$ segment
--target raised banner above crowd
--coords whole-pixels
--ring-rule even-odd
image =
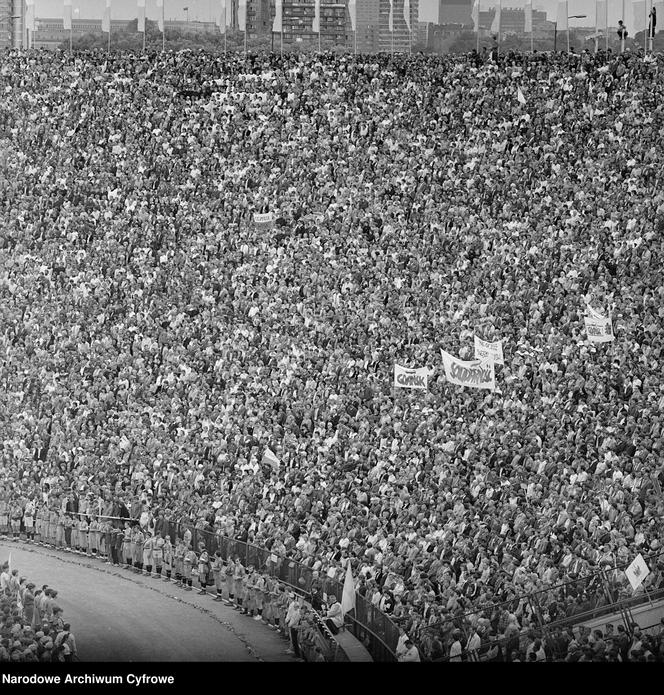
[[[444,367],[447,380],[456,385],[489,390],[495,390],[496,386],[495,379],[495,366],[493,361],[490,357],[485,360],[463,361],[442,350],[441,351]]]
[[[611,317],[605,318],[598,318],[591,316],[585,316],[584,318],[587,335],[589,342],[598,343],[610,342],[614,340],[613,330]]]
[[[482,340],[482,339],[475,335],[474,338],[474,350],[475,358],[481,361],[491,358],[495,364],[503,365],[504,363],[502,344],[502,340],[491,342]]]
[[[274,223],[275,217],[274,212],[268,212],[266,213],[254,213],[253,218],[255,224],[265,225]]]
[[[394,388],[406,388],[423,390],[427,390],[428,386],[428,379],[429,371],[427,367],[414,369],[405,368],[395,363],[394,368]]]

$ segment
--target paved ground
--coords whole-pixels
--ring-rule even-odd
[[[39,587],[45,583],[59,591],[57,602],[63,607],[65,619],[71,622],[81,661],[133,662],[198,661],[293,662],[293,657],[286,655],[287,641],[273,630],[206,596],[184,591],[173,584],[137,575],[130,571],[108,565],[99,560],[28,544],[0,540],[0,561],[6,560],[10,552],[13,567]]]

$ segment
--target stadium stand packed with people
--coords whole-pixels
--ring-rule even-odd
[[[664,64],[661,56],[594,54],[507,54],[487,61],[479,56],[216,55],[190,51],[147,55],[7,51],[0,63],[0,400],[0,532],[108,557],[119,564],[191,587],[192,576],[208,577],[214,593],[290,635],[295,654],[306,643],[311,661],[319,658],[312,635],[297,629],[307,612],[261,568],[247,568],[164,532],[176,523],[259,546],[310,568],[315,581],[344,578],[349,561],[358,593],[401,627],[398,660],[663,660],[662,636],[562,626],[543,634],[540,627],[609,601],[603,584],[573,584],[603,570],[618,599],[633,595],[622,568],[641,552],[652,570],[639,591],[664,589],[663,409],[664,227]],[[504,343],[504,365],[495,367],[496,391],[466,388],[447,382],[440,350],[472,361],[474,336]],[[613,317],[614,341],[591,344],[583,326],[588,306]],[[393,389],[394,364],[430,370],[427,391]],[[318,603],[311,600],[338,629],[329,595]],[[537,622],[526,595],[539,594]],[[14,609],[3,604],[5,631]]]

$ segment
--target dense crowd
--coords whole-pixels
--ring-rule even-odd
[[[342,582],[349,560],[361,594],[401,626],[423,658],[454,657],[459,628],[465,653],[476,629],[495,639],[532,628],[534,604],[521,596],[540,591],[538,623],[552,622],[608,599],[602,584],[579,591],[559,586],[605,569],[616,599],[633,595],[621,567],[637,555],[660,553],[664,523],[662,332],[664,197],[664,85],[662,58],[611,54],[470,56],[224,55],[187,52],[152,55],[13,53],[0,62],[0,400],[0,527],[15,533],[49,513],[89,542],[93,526],[132,517],[143,531],[172,520],[262,546]],[[472,360],[474,335],[504,343],[505,365],[496,367],[497,391],[462,388],[446,382],[439,351]],[[583,320],[587,305],[612,314],[615,341],[598,345],[587,342]],[[392,389],[394,363],[431,369],[427,392]],[[640,591],[664,587],[664,558],[659,557]],[[273,223],[256,224],[253,213],[275,213]]]
[[[71,662],[77,657],[77,650],[75,637],[70,628],[70,624],[64,621],[62,608],[56,603],[58,592],[44,584],[41,589],[37,589],[35,584],[20,576],[18,569],[11,567],[9,559],[0,565],[0,662]]]

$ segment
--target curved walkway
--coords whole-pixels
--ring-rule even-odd
[[[122,662],[204,661],[293,662],[294,658],[285,653],[289,643],[273,631],[207,596],[182,591],[173,584],[135,574],[94,559],[19,542],[0,541],[0,560],[5,560],[11,552],[12,566],[39,587],[45,583],[59,591],[57,603],[63,607],[65,619],[71,623],[81,661]]]

